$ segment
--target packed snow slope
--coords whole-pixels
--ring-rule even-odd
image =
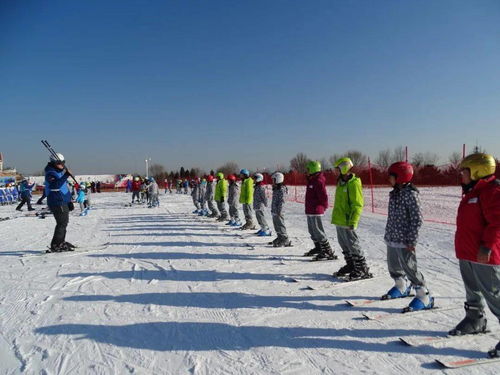
[[[422,229],[417,251],[419,264],[440,307],[454,307],[415,315],[397,313],[410,299],[371,304],[363,307],[350,307],[344,301],[379,297],[393,285],[385,266],[386,253],[383,237],[386,216],[365,214],[360,224],[359,235],[375,278],[361,283],[335,283],[330,275],[342,265],[343,261],[313,262],[301,255],[311,247],[302,204],[287,203],[286,220],[294,247],[273,248],[266,245],[270,238],[259,238],[194,215],[190,197],[183,195],[161,195],[161,208],[149,209],[143,206],[125,207],[131,195],[123,193],[93,194],[94,209],[85,217],[79,217],[77,210],[71,215],[67,240],[83,247],[110,243],[107,247],[86,252],[37,255],[49,244],[55,223],[52,216],[42,219],[20,215],[0,223],[0,254],[2,262],[0,289],[0,374],[187,374],[410,374],[444,373],[463,374],[498,374],[498,364],[484,365],[458,370],[442,370],[433,360],[467,357],[482,358],[500,337],[482,337],[420,347],[407,347],[398,341],[401,336],[422,336],[442,334],[454,326],[463,316],[464,291],[453,249],[454,226],[426,223]],[[393,317],[379,321],[363,320],[362,312],[380,313],[393,312]],[[331,241],[339,256],[334,227],[328,224],[328,211],[324,221]],[[0,217],[13,216],[14,206],[0,207]],[[498,331],[498,324],[488,311],[490,327]]]

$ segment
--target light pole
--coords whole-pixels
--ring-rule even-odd
[[[151,162],[151,158],[149,158],[145,160],[146,166],[146,178],[149,178],[149,163]]]

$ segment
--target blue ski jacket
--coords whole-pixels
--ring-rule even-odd
[[[71,193],[68,188],[67,184],[67,180],[69,176],[68,172],[58,170],[49,164],[45,167],[45,190],[47,197],[47,202],[48,206],[60,206],[67,205],[71,200]]]

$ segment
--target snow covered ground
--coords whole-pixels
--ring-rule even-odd
[[[93,195],[96,208],[87,217],[71,216],[67,240],[83,247],[110,242],[107,248],[91,252],[36,255],[49,243],[54,225],[54,219],[19,216],[0,223],[0,255],[2,262],[0,280],[0,374],[57,374],[318,374],[408,374],[444,373],[465,374],[498,374],[498,364],[483,365],[460,370],[440,370],[433,358],[483,357],[499,338],[486,337],[422,347],[409,347],[399,343],[398,336],[443,334],[463,317],[463,288],[453,250],[454,226],[428,223],[422,228],[418,254],[419,263],[439,306],[456,308],[423,313],[416,316],[397,314],[380,322],[361,319],[361,312],[396,312],[410,300],[400,300],[373,304],[363,307],[348,307],[344,299],[364,299],[383,294],[393,284],[386,273],[384,237],[385,216],[365,213],[360,226],[359,235],[376,278],[357,284],[336,284],[328,276],[342,265],[342,261],[312,263],[300,255],[311,247],[301,204],[288,203],[286,219],[294,247],[277,249],[264,245],[269,239],[258,238],[193,215],[190,197],[176,194],[161,196],[161,208],[125,207],[131,196],[122,192]],[[0,207],[0,217],[13,216],[11,207]],[[488,311],[490,328],[498,330],[498,324]],[[326,225],[330,237],[335,245],[335,227]]]

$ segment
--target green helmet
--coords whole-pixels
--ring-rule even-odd
[[[224,174],[222,172],[218,172],[216,175],[218,177],[216,178],[220,180],[224,179]]]
[[[321,163],[318,161],[309,161],[307,164],[307,168],[308,174],[313,174],[317,173],[321,171]]]
[[[341,174],[346,175],[354,165],[353,164],[351,159],[347,157],[345,157],[338,160],[337,161],[334,165],[335,168],[339,168],[341,173]]]

